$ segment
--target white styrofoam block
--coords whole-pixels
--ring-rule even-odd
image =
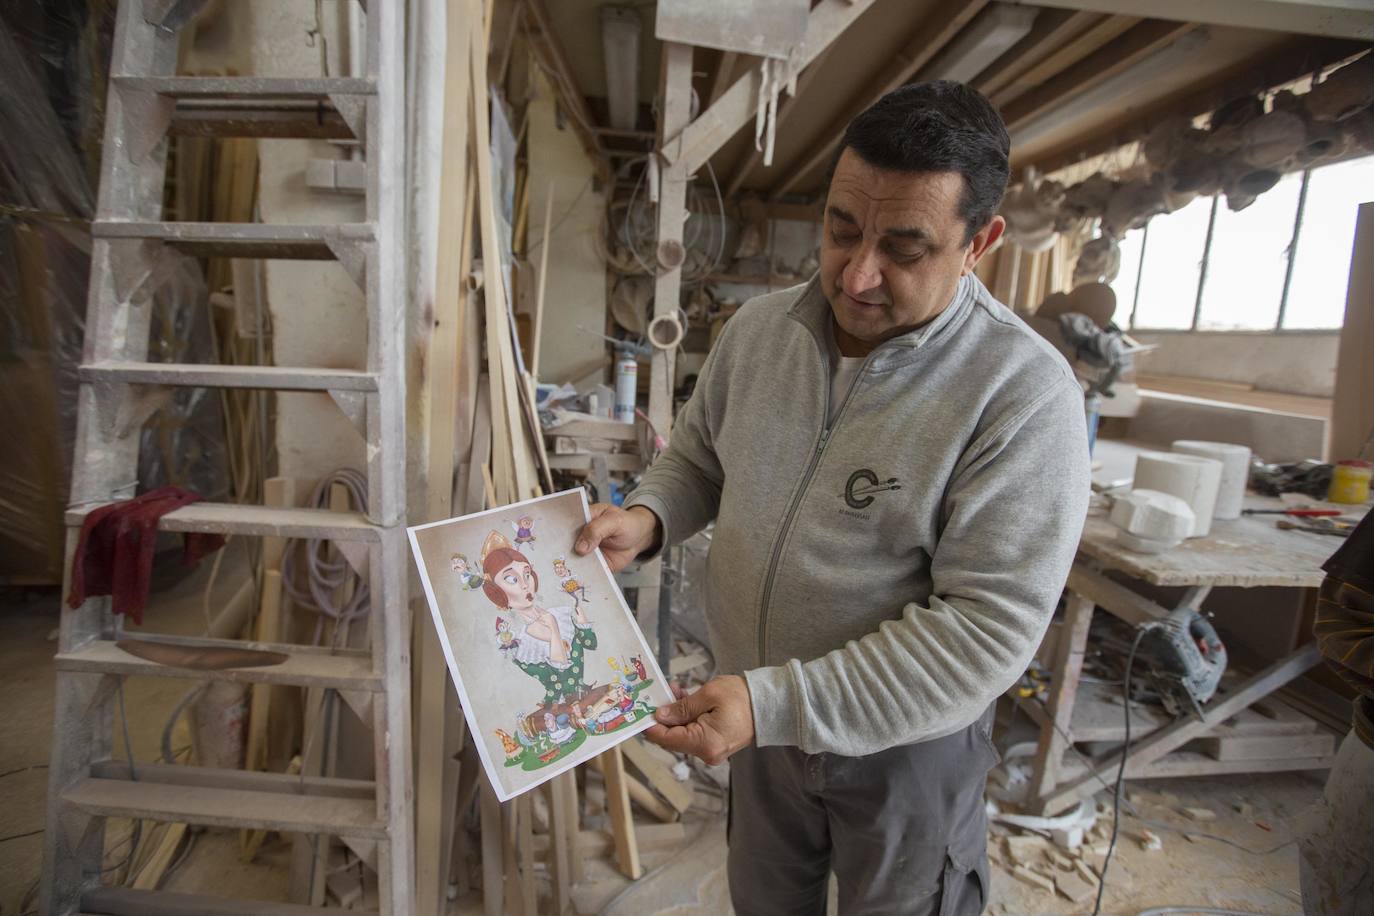
[[[1182,498],[1194,512],[1194,522],[1191,537],[1205,536],[1209,533],[1220,484],[1222,463],[1214,459],[1167,452],[1143,452],[1138,455],[1134,475],[1134,486],[1139,489],[1156,490]]]
[[[1217,500],[1214,510],[1214,519],[1235,519],[1241,516],[1251,460],[1251,451],[1249,447],[1237,444],[1197,440],[1177,440],[1172,443],[1171,451],[1219,460],[1222,464],[1222,468]]]
[[[1190,535],[1195,523],[1195,515],[1188,503],[1178,496],[1148,489],[1137,489],[1116,498],[1109,517],[1110,521],[1125,532],[1138,538],[1170,544],[1176,544]]]

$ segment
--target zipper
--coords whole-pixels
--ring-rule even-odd
[[[812,477],[822,457],[832,432],[838,425],[861,380],[879,347],[868,354],[850,385],[832,423],[828,418],[830,403],[830,385],[826,383],[822,427],[810,460],[803,475],[802,481],[785,515],[781,529],[770,560],[761,601],[757,631],[758,661],[759,666],[766,666],[766,635],[771,594],[776,577],[784,544],[802,500],[805,496]],[[823,366],[828,365],[824,347],[818,343]]]

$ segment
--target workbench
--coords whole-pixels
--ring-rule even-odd
[[[1115,781],[1124,733],[1120,686],[1082,682],[1081,677],[1093,612],[1099,608],[1136,627],[1165,617],[1176,607],[1199,607],[1215,586],[1317,588],[1324,578],[1321,566],[1343,541],[1335,537],[1276,528],[1274,516],[1244,516],[1232,521],[1215,520],[1208,536],[1191,539],[1161,554],[1145,555],[1120,547],[1104,507],[1091,509],[1067,584],[1066,606],[1049,669],[1051,688],[1046,702],[1016,696],[1016,702],[1041,728],[1027,794],[1028,808],[1040,814],[1056,814]],[[1132,703],[1132,739],[1124,773],[1131,778],[1328,768],[1335,753],[1335,736],[1270,695],[1320,662],[1316,641],[1308,641],[1250,674],[1229,671],[1216,695],[1203,708],[1203,719],[1194,714],[1173,718],[1158,707]],[[1103,439],[1096,447],[1094,481],[1101,484],[1130,478],[1141,446]],[[1141,593],[1150,586],[1173,586],[1185,589],[1170,608]],[[1112,749],[1092,758],[1072,746],[1079,741],[1113,744]],[[1280,508],[1280,500],[1248,493],[1245,508]],[[1274,757],[1274,747],[1303,748]]]

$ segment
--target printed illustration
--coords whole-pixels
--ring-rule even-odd
[[[409,530],[412,548],[465,712],[493,786],[504,801],[593,756],[651,725],[653,709],[671,700],[670,691],[599,553],[579,558],[570,549],[587,516],[585,493],[577,490]]]

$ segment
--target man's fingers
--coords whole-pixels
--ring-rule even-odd
[[[676,702],[657,708],[655,715],[657,720],[665,725],[676,726],[684,725],[695,720],[713,705],[709,698],[702,696],[702,690],[695,693],[682,695]]]
[[[704,740],[705,732],[697,722],[682,726],[669,727],[661,725],[654,725],[643,733],[645,737],[661,747],[675,753],[684,753],[700,757],[705,753]]]
[[[617,532],[621,526],[617,513],[606,511],[611,507],[602,507],[602,511],[595,514],[592,520],[585,525],[579,534],[575,546],[575,551],[581,555],[586,555],[598,546],[606,538],[611,536]]]

